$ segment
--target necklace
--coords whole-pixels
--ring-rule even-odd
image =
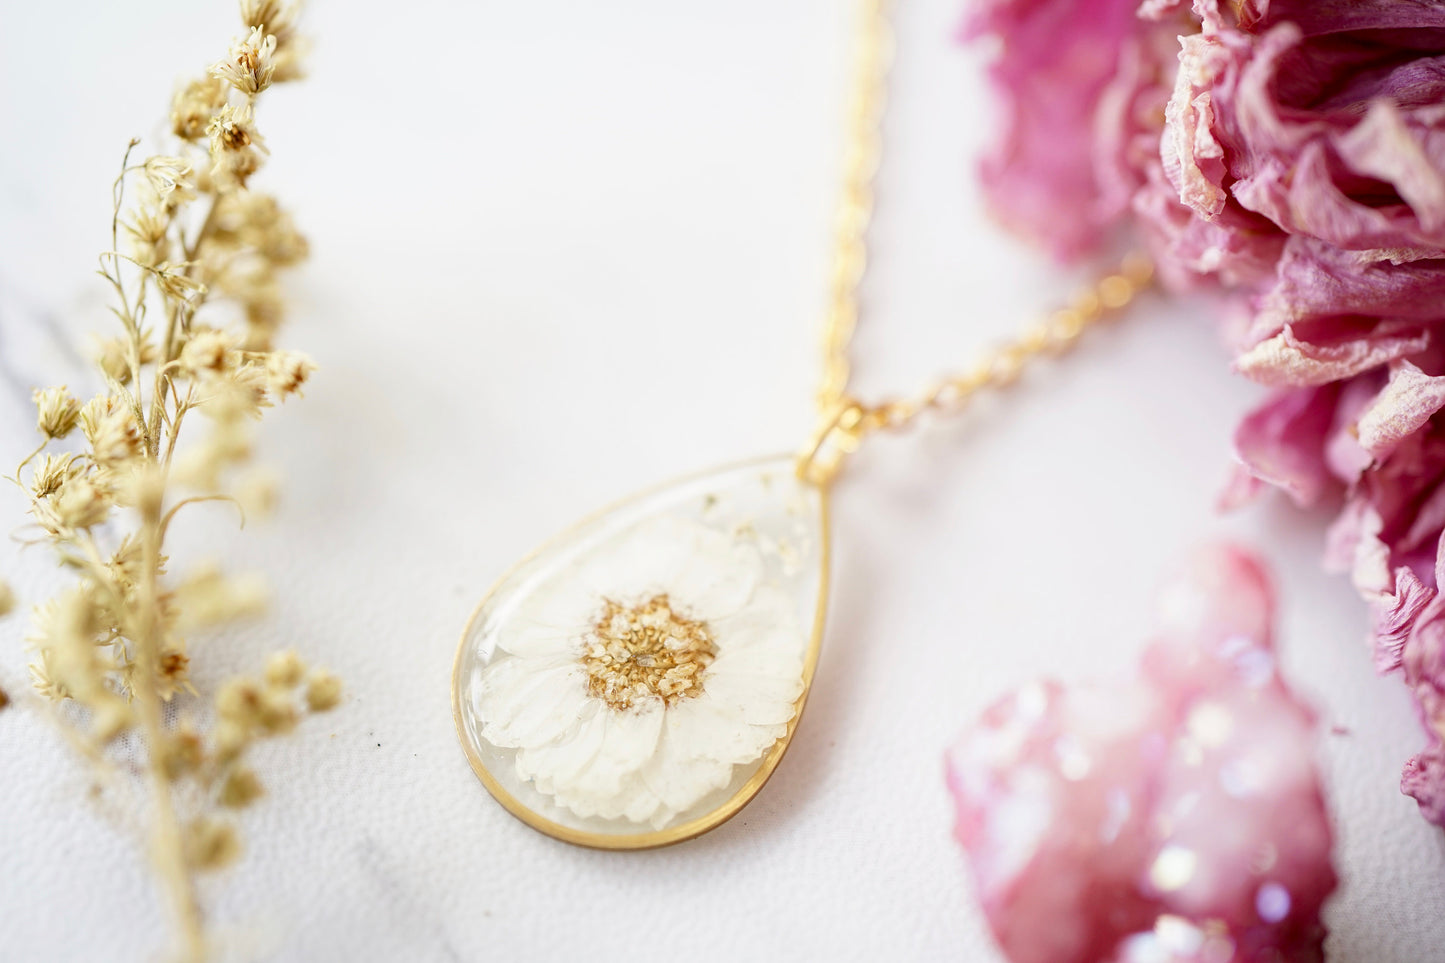
[[[850,346],[858,315],[858,289],[864,273],[886,77],[892,49],[888,0],[866,0],[856,59],[842,197],[839,205],[824,333],[818,427],[799,454],[762,458],[683,479],[635,496],[577,524],[513,567],[484,597],[463,633],[453,672],[453,709],[460,741],[476,774],[497,802],[533,828],[566,842],[603,849],[644,849],[687,840],[722,824],[754,797],[781,761],[799,722],[820,653],[829,593],[829,489],[847,455],[873,432],[910,427],[924,412],[955,412],[979,391],[1011,385],[1031,360],[1069,348],[1088,327],[1120,311],[1150,279],[1149,262],[1132,256],[1061,309],[984,355],[979,362],[915,395],[869,404],[850,395]]]

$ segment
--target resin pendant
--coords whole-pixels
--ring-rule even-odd
[[[795,477],[793,457],[776,457],[705,473],[632,498],[562,534],[515,567],[484,597],[462,637],[453,674],[453,707],[460,740],[478,777],[500,803],[528,825],[566,842],[606,849],[644,849],[690,839],[726,821],[755,796],[780,761],[796,728],[815,671],[827,601],[829,532],[825,491]]]

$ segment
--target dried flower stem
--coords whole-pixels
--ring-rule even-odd
[[[181,828],[172,799],[172,787],[164,767],[159,764],[165,740],[162,701],[159,691],[160,655],[158,626],[159,598],[157,581],[161,563],[161,526],[158,500],[148,502],[143,510],[141,530],[144,543],[144,558],[141,611],[143,622],[137,634],[137,672],[131,683],[150,764],[147,768],[153,818],[152,859],[168,892],[185,959],[199,961],[205,956],[202,912],[186,858]]]
[[[319,668],[304,687],[305,665],[291,652],[271,657],[263,679],[231,678],[205,700],[216,725],[204,733],[179,708],[168,723],[166,705],[192,687],[185,635],[210,624],[256,611],[260,597],[249,584],[203,567],[178,580],[169,574],[164,542],[181,508],[210,501],[238,501],[224,490],[225,478],[250,455],[250,422],[274,402],[298,393],[314,366],[304,355],[273,349],[279,313],[275,276],[307,254],[304,241],[275,201],[248,186],[267,149],[254,124],[254,100],[273,83],[299,76],[293,11],[277,0],[241,0],[247,35],[205,76],[179,91],[170,110],[177,152],[131,163],[138,140],[128,145],[112,189],[111,248],[100,256],[100,272],[113,291],[121,335],[101,343],[98,361],[107,389],[83,405],[62,386],[35,392],[42,444],[22,461],[11,480],[27,492],[36,525],[78,583],[36,610],[31,671],[37,688],[52,699],[72,699],[87,711],[77,725],[56,719],[97,770],[114,770],[108,751],[126,733],[142,747],[153,862],[174,918],[180,959],[200,962],[208,952],[197,876],[230,863],[240,851],[235,831],[219,811],[243,808],[264,792],[260,780],[245,763],[245,751],[256,740],[289,732],[306,713],[324,711],[339,702],[339,682]],[[213,300],[229,300],[246,319],[240,331],[223,326],[208,309]],[[181,426],[194,408],[207,416],[210,432],[183,448]],[[78,428],[86,443],[76,451],[48,451]],[[145,319],[153,306],[164,313],[164,327],[158,343]],[[192,201],[204,197],[205,214],[193,232],[187,229]],[[139,185],[139,200],[128,205],[128,184]],[[122,509],[132,512],[135,525],[124,532]]]

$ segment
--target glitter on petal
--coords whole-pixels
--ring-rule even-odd
[[[1274,601],[1260,562],[1240,550],[1222,547],[1201,554],[1161,595],[1159,634],[1145,653],[1137,677],[1114,687],[1034,683],[993,705],[948,754],[948,778],[957,808],[956,834],[966,851],[979,899],[999,945],[1011,963],[1140,963],[1190,961],[1320,963],[1323,959],[1322,905],[1337,883],[1330,856],[1332,835],[1315,758],[1316,717],[1278,676],[1271,641]],[[1080,779],[1068,767],[1074,755],[1086,755],[1094,764]]]

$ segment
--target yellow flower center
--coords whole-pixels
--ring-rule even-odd
[[[702,676],[717,654],[717,647],[707,623],[690,619],[675,610],[666,595],[658,595],[636,606],[626,606],[604,599],[604,609],[586,639],[581,662],[588,672],[588,692],[616,710],[627,710],[636,700],[655,694],[669,706],[702,693]]]

